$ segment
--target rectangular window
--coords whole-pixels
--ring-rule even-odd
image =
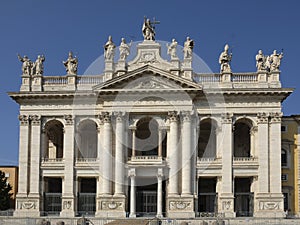
[[[5,173],[5,177],[8,178],[10,177],[10,174],[9,173]]]
[[[281,128],[281,132],[287,132],[287,125],[282,125]]]
[[[288,181],[288,174],[282,174],[281,176],[281,180],[284,181]]]

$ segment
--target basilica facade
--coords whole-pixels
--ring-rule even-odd
[[[144,41],[138,43],[135,53],[123,38],[119,49],[119,58],[115,53],[115,46],[111,37],[105,45],[104,63],[106,67],[101,75],[77,75],[78,60],[70,52],[69,57],[64,63],[67,73],[63,76],[44,76],[43,66],[44,56],[39,57],[33,64],[27,57],[21,57],[23,73],[20,91],[8,93],[20,106],[19,169],[19,180],[15,216],[27,216],[59,215],[63,217],[73,217],[79,215],[93,215],[97,217],[136,217],[151,216],[177,218],[192,218],[206,215],[230,217],[250,216],[257,217],[284,217],[284,200],[281,188],[281,104],[293,90],[281,87],[279,66],[282,55],[275,52],[267,58],[260,51],[256,58],[258,71],[249,73],[232,73],[230,66],[232,55],[228,51],[229,47],[227,44],[220,56],[221,73],[197,73],[192,67],[196,63],[193,51],[193,41],[188,37],[183,48],[183,57],[178,56],[179,48],[175,39],[166,47],[156,40],[151,21],[145,21],[143,28]],[[162,51],[166,51],[171,56],[163,58]],[[135,55],[130,61],[127,57],[131,54]]]

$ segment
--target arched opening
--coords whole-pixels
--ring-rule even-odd
[[[60,121],[56,120],[52,120],[48,122],[47,122],[45,126],[45,140],[44,147],[45,145],[44,154],[44,158],[49,160],[63,158],[63,146],[64,138],[63,125]]]
[[[200,128],[198,142],[198,157],[201,158],[215,158],[216,156],[216,133],[217,125],[215,121],[211,119],[206,119],[200,122]]]
[[[77,159],[84,159],[97,158],[97,141],[98,143],[97,136],[97,125],[94,121],[88,120],[87,120],[80,123],[78,129],[76,137],[77,151]]]
[[[150,117],[146,117],[139,120],[136,126],[136,155],[139,156],[154,156],[158,155],[158,148],[159,144],[158,137],[159,126],[156,120]]]
[[[246,120],[239,120],[235,123],[234,128],[234,157],[250,157],[251,155],[251,137],[250,133],[251,127],[250,123]]]

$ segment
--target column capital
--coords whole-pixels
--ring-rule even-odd
[[[41,116],[39,115],[31,115],[29,116],[32,124],[33,125],[37,126],[41,124]]]
[[[232,113],[224,113],[222,114],[221,115],[221,120],[223,124],[231,124],[232,123],[232,119],[233,115]]]
[[[132,124],[129,128],[130,130],[135,131],[136,131],[137,127],[133,125]]]
[[[190,122],[192,118],[192,114],[194,114],[190,111],[182,111],[181,113],[181,117],[183,122]]]
[[[164,177],[163,170],[162,168],[158,168],[157,177],[158,179],[162,179]]]
[[[258,113],[257,114],[257,123],[268,123],[268,120],[269,114],[264,112],[260,112]]]
[[[29,124],[29,116],[25,115],[19,115],[18,118],[20,122],[20,125],[24,126]]]
[[[111,114],[108,112],[103,112],[99,115],[99,119],[100,119],[102,123],[110,123],[111,121]]]
[[[281,118],[283,114],[282,112],[276,112],[274,113],[270,113],[271,121],[269,122],[274,123],[281,123]]]
[[[69,114],[68,115],[64,115],[64,119],[66,123],[66,125],[73,125],[74,123],[74,119],[73,115]]]
[[[170,122],[174,122],[178,121],[178,112],[176,111],[169,111],[168,113],[168,117],[170,121]]]
[[[124,121],[125,115],[126,117],[126,112],[122,111],[116,111],[112,113],[114,114],[113,115],[116,120],[116,122],[120,122]]]
[[[131,179],[132,178],[136,176],[136,173],[135,168],[132,168],[128,170],[128,175]]]

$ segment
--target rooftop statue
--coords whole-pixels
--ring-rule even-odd
[[[45,61],[45,57],[42,55],[38,55],[38,56],[34,64],[33,65],[32,74],[37,75],[43,75],[44,68],[43,63]]]
[[[279,55],[275,49],[273,52],[273,54],[268,57],[268,61],[270,65],[270,69],[271,73],[273,71],[279,71],[279,67],[280,67],[281,60],[283,57],[283,53],[282,51]]]
[[[256,63],[257,71],[263,71],[267,69],[267,63],[266,65],[267,59],[267,57],[263,55],[263,54],[262,50],[259,50],[257,55],[256,56]]]
[[[109,35],[108,40],[104,46],[104,55],[106,60],[113,60],[115,51],[115,47],[116,47],[112,40],[112,36],[110,36]]]
[[[184,55],[184,59],[191,59],[192,57],[193,52],[194,42],[191,38],[190,40],[190,37],[187,37],[186,41],[185,41],[183,49]]]
[[[123,37],[121,40],[121,43],[119,47],[120,56],[119,57],[120,60],[126,60],[127,57],[130,53],[130,48],[132,43],[131,43],[128,45]]]
[[[168,53],[171,57],[171,61],[173,59],[178,59],[177,52],[177,46],[178,44],[176,40],[174,39],[172,39],[172,42],[169,46],[167,43],[167,55]]]
[[[150,40],[154,41],[155,39],[155,26],[153,25],[158,24],[159,24],[159,21],[157,21],[154,19],[152,23],[149,18],[148,20],[145,16],[144,18],[144,22],[142,27],[142,31],[144,38],[144,40]]]
[[[23,63],[22,66],[22,74],[25,75],[31,75],[32,71],[33,64],[29,58],[25,55],[26,56],[22,57],[18,54],[18,59]]]
[[[77,74],[78,60],[76,57],[73,57],[73,54],[71,50],[69,53],[68,59],[65,61],[63,61],[63,63],[66,69],[67,74],[70,75],[75,75]]]
[[[220,72],[223,73],[231,73],[231,69],[230,64],[232,57],[232,53],[228,53],[229,47],[229,46],[227,43],[224,48],[224,51],[220,54],[219,61],[219,62],[221,66]]]

